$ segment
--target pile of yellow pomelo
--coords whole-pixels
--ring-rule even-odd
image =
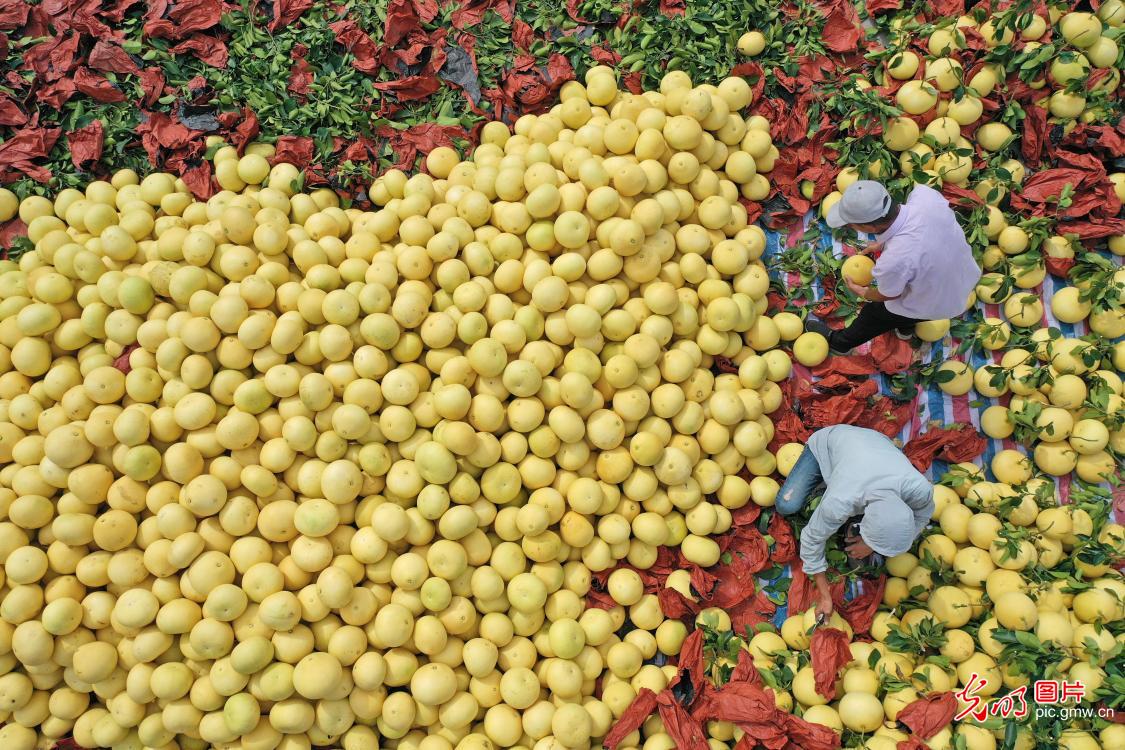
[[[694,86],[684,73],[668,73],[659,92],[621,93],[610,70],[596,67],[547,114],[484,127],[481,144],[465,161],[447,147],[429,153],[424,175],[388,171],[371,186],[372,211],[344,208],[331,190],[298,191],[294,165],[269,162],[273,147],[220,148],[214,160],[220,193],[200,202],[172,175],[123,172],[53,198],[29,197],[18,206],[35,250],[0,265],[0,707],[4,750],[25,750],[71,734],[82,747],[221,748],[584,748],[597,743],[642,687],[663,688],[670,671],[644,662],[677,652],[687,628],[665,618],[634,572],[613,575],[614,610],[585,609],[592,574],[624,562],[647,569],[665,544],[707,567],[720,559],[713,536],[731,528],[731,511],[752,502],[770,505],[795,451],[778,458],[767,449],[791,356],[776,346],[802,337],[800,318],[766,316],[765,238],[738,200],[764,198],[777,152],[763,118],[739,116],[752,97],[744,79]],[[712,374],[717,356],[733,359],[738,374]]]

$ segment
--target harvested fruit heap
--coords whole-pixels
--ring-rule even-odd
[[[728,10],[671,2],[620,20],[598,0],[566,4],[569,20],[497,21],[503,13],[393,0],[377,42],[361,13],[328,26],[322,3],[275,3],[280,30],[264,64],[260,7],[205,9],[175,30],[160,3],[122,38],[102,38],[84,8],[0,7],[0,53],[34,70],[0,93],[2,179],[27,176],[0,197],[0,245],[25,229],[34,247],[0,268],[0,745],[19,750],[69,737],[84,747],[440,750],[626,748],[953,750],[1125,749],[1125,727],[1096,718],[953,719],[962,687],[999,709],[1039,678],[1082,682],[1082,707],[1121,706],[1125,689],[1125,530],[1109,520],[1110,492],[1090,484],[1114,476],[1124,450],[1125,278],[1111,254],[1125,255],[1125,176],[1106,167],[1125,151],[1119,120],[1121,0],[1101,2],[1095,14],[1019,1],[1002,10],[941,0],[898,13],[873,0],[864,11],[888,44],[865,40],[851,2],[738,9],[762,25],[722,51],[692,58],[692,40],[721,48],[734,23]],[[934,527],[850,602],[834,576],[838,616],[816,628],[809,580],[796,564],[786,592],[781,565],[796,560],[792,529],[768,508],[797,457],[790,358],[822,374],[828,342],[803,330],[795,284],[770,302],[760,217],[777,227],[830,204],[859,177],[883,178],[897,197],[916,181],[940,187],[955,204],[986,272],[963,320],[920,324],[922,341],[953,340],[993,361],[935,363],[923,373],[949,395],[1004,399],[981,414],[981,431],[1009,443],[982,468],[960,463],[939,479]],[[42,198],[32,180],[85,181],[59,167],[93,167],[106,147],[105,163],[137,164],[139,150],[174,174],[122,172]],[[517,114],[559,95],[549,113],[485,124],[465,161],[449,148],[480,115],[470,91],[479,58],[485,105]],[[264,65],[280,90],[315,98],[295,114],[264,98],[239,113],[209,111],[260,85]],[[372,125],[373,98],[337,105],[332,92],[356,82],[408,129]],[[664,67],[728,71],[736,53],[748,57],[715,87]],[[410,162],[422,150],[426,174],[367,170],[383,156]],[[237,63],[183,62],[226,36]],[[852,256],[839,271],[861,284],[871,280],[871,261]],[[1047,300],[1036,293],[1049,271],[1074,282]],[[852,302],[840,284],[816,310],[847,312]],[[524,54],[498,76],[513,51],[491,37],[501,25]],[[175,54],[147,35],[193,35]],[[777,633],[765,623],[785,596],[790,612]],[[1089,324],[1063,335],[1042,326],[1046,310],[1062,325]],[[871,382],[864,409],[887,414]],[[472,34],[446,44],[445,22]],[[269,132],[298,115],[297,135]],[[1068,504],[1051,479],[1070,475]],[[448,123],[453,93],[465,128]]]
[[[379,210],[340,209],[332,191],[298,192],[292,164],[270,165],[260,150],[217,153],[220,183],[243,187],[198,203],[171,175],[132,173],[19,205],[35,248],[0,272],[2,362],[3,592],[0,613],[7,672],[0,680],[5,750],[71,734],[84,747],[296,747],[339,743],[350,750],[402,739],[399,747],[584,746],[605,734],[641,686],[662,689],[673,667],[640,666],[658,650],[675,655],[687,629],[663,618],[655,595],[631,595],[631,609],[583,612],[592,575],[623,561],[647,569],[665,544],[703,568],[719,562],[720,547],[707,536],[730,529],[733,512],[751,501],[751,484],[737,474],[771,475],[777,464],[767,446],[790,361],[765,310],[764,233],[747,222],[739,193],[764,194],[775,151],[764,120],[738,116],[752,94],[740,77],[696,88],[682,72],[667,75],[661,92],[621,95],[612,72],[597,67],[547,115],[487,125],[469,161],[444,148],[429,153],[426,174],[386,173],[370,189]],[[738,374],[711,374],[717,356],[732,362]],[[757,501],[770,504],[778,485],[768,479]],[[629,616],[636,629],[623,640],[614,635]]]

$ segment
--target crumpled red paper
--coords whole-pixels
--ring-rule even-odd
[[[921,472],[928,470],[936,458],[951,463],[959,463],[972,460],[983,453],[988,443],[971,425],[961,424],[954,424],[947,427],[931,426],[927,432],[911,439],[903,448],[903,452],[915,467]]]
[[[99,161],[103,152],[104,134],[104,126],[100,120],[95,120],[86,126],[78,129],[67,134],[67,138],[70,148],[72,161],[77,169],[84,169],[88,164]]]
[[[896,746],[896,750],[929,750],[928,746],[918,738],[914,736],[910,736],[905,740],[899,741]]]
[[[1010,201],[1013,207],[1040,216],[1052,215],[1062,218],[1097,217],[1115,217],[1121,209],[1121,203],[1107,177],[1104,163],[1094,156],[1057,149],[1055,155],[1059,162],[1069,166],[1043,170],[1034,174],[1027,179],[1019,192],[1012,194]],[[1064,190],[1071,190],[1071,203],[1065,207],[1058,201]]]
[[[273,18],[268,25],[269,32],[275,32],[280,28],[286,27],[298,18],[313,6],[313,0],[273,0]]]
[[[958,702],[954,692],[933,693],[919,698],[902,709],[896,719],[907,726],[915,736],[923,740],[929,739],[951,723],[958,710]]]
[[[1025,111],[1023,135],[1021,141],[1021,151],[1028,166],[1038,168],[1046,139],[1048,127],[1047,122],[1047,110],[1039,107],[1028,107]]]
[[[826,47],[830,50],[837,52],[848,52],[856,49],[860,40],[864,36],[858,16],[853,5],[849,2],[838,0],[825,12],[825,20],[822,32],[822,37]]]
[[[40,182],[47,182],[52,176],[51,171],[43,166],[35,164],[34,160],[46,157],[61,134],[61,129],[55,128],[33,127],[29,125],[16,132],[0,145],[0,183],[14,180],[22,173]]]
[[[1065,258],[1045,257],[1044,263],[1048,273],[1059,278],[1067,278],[1070,271],[1076,263],[1075,258]]]
[[[873,17],[878,13],[885,11],[896,10],[901,9],[901,0],[866,0],[865,5],[868,16]]]
[[[841,615],[849,624],[856,634],[865,634],[869,632],[875,615],[882,602],[886,583],[886,577],[882,575],[874,579],[864,579],[861,583],[862,592],[851,600],[837,602],[837,609]]]
[[[451,21],[454,27],[462,30],[478,24],[482,22],[488,10],[495,10],[507,23],[512,23],[514,14],[514,0],[471,0],[461,3],[451,16]]]
[[[657,709],[657,694],[648,688],[641,688],[634,699],[622,714],[603,740],[604,746],[613,749],[617,747],[628,735],[639,729],[646,719]]]
[[[76,89],[97,101],[107,103],[122,102],[126,99],[124,93],[120,90],[105,77],[94,72],[87,67],[79,66],[73,74],[73,79]]]
[[[28,122],[28,117],[14,100],[5,94],[0,93],[0,125],[9,126],[17,126],[22,125]]]
[[[0,248],[6,249],[10,248],[17,237],[27,237],[27,226],[17,217],[3,224],[0,224]]]
[[[309,49],[304,44],[296,44],[293,48],[291,53],[294,59],[287,83],[287,90],[294,94],[300,101],[304,100],[315,78],[313,71],[306,58]]]
[[[736,665],[730,676],[730,682],[754,684],[759,687],[764,687],[764,682],[753,662],[753,658],[749,651],[745,649],[740,649]]]
[[[802,612],[808,609],[816,602],[817,590],[812,580],[803,570],[803,562],[798,559],[791,566],[791,581],[787,596],[788,609],[790,613]],[[833,601],[842,601],[844,592],[844,579],[839,579],[830,585],[830,591]]]
[[[188,146],[198,131],[193,131],[182,124],[172,119],[168,114],[160,112],[149,113],[147,120],[136,127],[136,132],[141,136],[142,144],[151,161],[155,164],[159,163],[159,157],[161,149],[174,150]]]
[[[834,731],[824,726],[807,722],[800,718],[776,708],[775,701],[771,693],[751,683],[730,681],[719,689],[707,684],[692,706],[692,713],[702,721],[721,720],[733,722],[747,733],[737,746],[738,750],[752,750],[758,746],[773,750],[834,750],[840,746],[840,738]]]
[[[23,58],[25,67],[35,72],[39,78],[45,81],[56,81],[68,74],[75,67],[80,39],[79,35],[71,33],[54,37],[33,46],[24,53]]]
[[[177,40],[183,39],[195,32],[207,30],[220,22],[223,6],[221,0],[176,0],[170,3],[166,0],[157,0],[150,4],[145,16],[144,33],[149,36]]]
[[[771,558],[774,562],[783,563],[789,563],[796,559],[798,546],[791,525],[781,514],[775,512],[768,525],[767,532],[774,540]]]
[[[224,42],[211,35],[198,33],[170,48],[169,52],[176,54],[190,53],[202,62],[217,68],[225,68],[228,62],[229,56],[228,50]]]
[[[815,629],[810,640],[810,654],[814,674],[815,688],[818,693],[829,700],[835,699],[836,695],[835,683],[840,670],[852,660],[847,633],[838,629],[822,626]]]
[[[447,126],[434,123],[421,123],[402,130],[397,130],[388,126],[382,126],[376,130],[376,134],[387,139],[398,158],[395,164],[395,168],[406,169],[412,168],[419,154],[426,154],[440,146],[455,146],[457,140],[468,140],[468,133],[461,126]]]
[[[699,719],[691,715],[675,697],[669,687],[657,695],[647,688],[642,688],[636,697],[603,740],[605,747],[615,748],[631,733],[639,728],[654,710],[659,712],[665,731],[672,737],[676,747],[694,750],[708,750],[709,746]]]
[[[260,129],[259,122],[254,111],[248,105],[240,112],[226,112],[219,115],[218,120],[224,128],[230,129],[226,136],[228,143],[236,148],[241,155],[246,145],[257,137]]]
[[[102,39],[97,42],[89,54],[87,62],[91,68],[105,72],[111,72],[125,74],[139,74],[140,68],[126,52],[117,44],[109,40]]]
[[[291,163],[300,168],[306,167],[312,162],[315,145],[313,139],[307,136],[280,136],[275,145],[275,152],[270,164],[276,164],[280,162],[286,162]]]
[[[21,0],[0,0],[0,29],[5,30],[14,30],[26,25],[31,6]]]
[[[659,7],[661,13],[667,17],[682,16],[686,14],[686,4],[685,0],[660,0]]]
[[[910,343],[899,338],[892,332],[886,332],[872,341],[870,348],[871,355],[880,372],[890,374],[902,372],[909,368],[914,358],[914,351]]]
[[[352,62],[352,66],[363,73],[375,74],[379,68],[378,58],[379,54],[378,48],[370,36],[359,27],[354,20],[346,19],[328,25],[330,29],[334,32],[337,42],[346,48],[355,58]]]

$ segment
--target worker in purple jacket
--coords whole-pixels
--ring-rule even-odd
[[[954,213],[942,193],[923,185],[915,185],[907,201],[902,205],[893,200],[883,185],[876,181],[864,180],[851,184],[826,215],[828,226],[835,228],[849,226],[858,232],[875,234],[877,239],[863,250],[864,254],[882,250],[872,272],[874,286],[860,286],[846,278],[848,288],[867,302],[852,323],[842,331],[832,331],[822,322],[809,319],[806,329],[821,333],[827,338],[832,353],[844,353],[892,329],[902,338],[909,339],[916,324],[923,321],[952,318],[964,313],[970,293],[982,274]]]

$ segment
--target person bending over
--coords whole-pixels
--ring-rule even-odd
[[[933,486],[888,438],[875,430],[847,425],[837,425],[820,429],[812,434],[777,495],[776,508],[783,515],[791,515],[804,508],[821,482],[826,486],[820,503],[800,533],[800,555],[805,573],[813,578],[818,592],[817,616],[829,617],[833,607],[827,576],[826,546],[829,538],[846,525],[845,540],[847,553],[854,559],[871,559],[872,563],[907,552],[930,520],[934,511]]]
[[[955,317],[964,312],[969,295],[981,277],[981,271],[954,213],[941,193],[924,185],[915,185],[905,204],[895,202],[881,183],[863,179],[850,185],[827,213],[826,220],[831,228],[849,226],[858,232],[877,234],[876,241],[862,250],[866,254],[882,251],[872,271],[875,286],[861,286],[845,278],[849,288],[866,302],[853,322],[842,331],[833,331],[820,321],[810,320],[805,328],[825,335],[833,353],[844,353],[892,329],[902,338],[909,338],[916,323]]]

